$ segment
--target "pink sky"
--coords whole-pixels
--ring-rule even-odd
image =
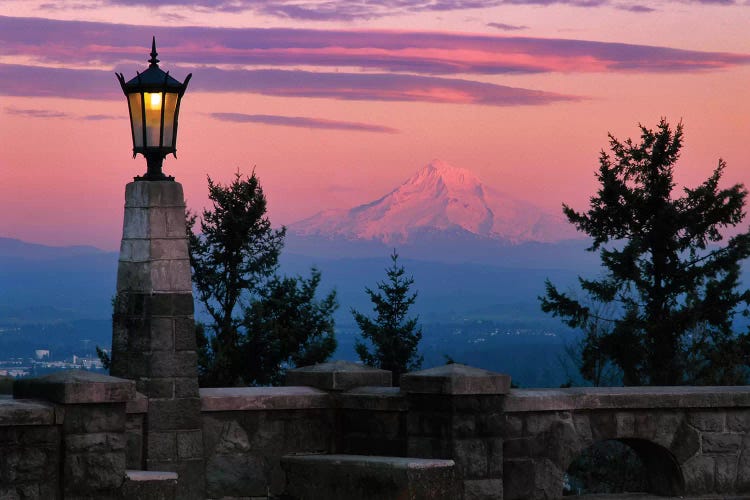
[[[161,66],[181,81],[190,71],[194,75],[182,104],[177,159],[168,157],[163,169],[184,184],[188,205],[196,211],[206,204],[206,174],[223,183],[236,171],[257,171],[267,195],[272,223],[288,224],[324,209],[349,207],[381,197],[435,157],[470,170],[494,188],[556,212],[564,201],[581,210],[595,188],[593,176],[599,150],[607,145],[607,131],[621,138],[637,135],[637,122],[654,127],[660,117],[684,122],[687,136],[677,180],[692,186],[710,174],[720,156],[727,160],[726,183],[746,182],[750,168],[750,35],[750,7],[743,0],[711,1],[533,0],[439,1],[363,0],[190,0],[152,9],[147,0],[4,1],[0,8],[0,235],[53,245],[88,244],[115,250],[120,242],[124,184],[146,170],[142,156],[132,160],[126,103],[113,72],[123,72],[127,80],[146,67],[151,35],[156,35]]]

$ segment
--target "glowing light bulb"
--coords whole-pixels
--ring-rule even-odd
[[[150,103],[152,108],[160,108],[161,104],[161,93],[151,93],[150,96]]]

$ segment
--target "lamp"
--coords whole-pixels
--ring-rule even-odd
[[[140,152],[147,160],[147,171],[144,176],[135,178],[135,180],[174,180],[174,177],[164,175],[162,168],[163,159],[170,153],[176,157],[176,142],[179,110],[182,97],[192,76],[188,74],[183,84],[159,68],[154,36],[152,43],[150,66],[142,73],[137,73],[136,77],[126,83],[122,74],[116,74],[128,102],[133,144],[133,158]]]

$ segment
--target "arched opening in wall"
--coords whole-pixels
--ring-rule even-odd
[[[640,439],[601,440],[581,452],[568,467],[565,476],[563,491],[564,496],[592,494],[606,494],[632,492],[639,492],[673,496],[682,495],[684,491],[684,481],[681,470],[674,457],[667,449],[652,442]]]

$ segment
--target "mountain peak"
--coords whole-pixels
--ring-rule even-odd
[[[311,235],[342,236],[349,239],[379,240],[387,244],[403,243],[426,232],[466,232],[480,237],[518,242],[527,241],[552,241],[563,239],[569,235],[560,218],[545,213],[529,204],[499,194],[483,185],[477,176],[469,170],[457,167],[438,159],[434,159],[393,191],[376,201],[347,210],[322,212],[308,219],[291,225],[290,229],[298,234]]]

